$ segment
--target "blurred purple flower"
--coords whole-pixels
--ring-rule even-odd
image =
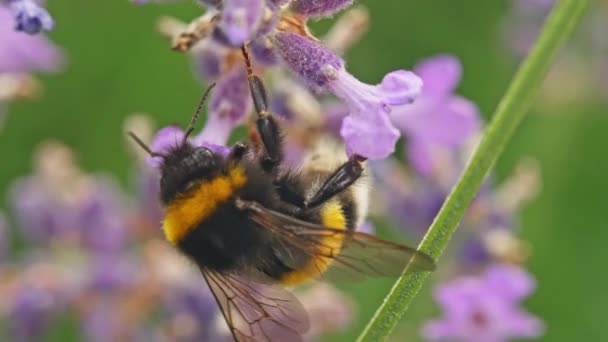
[[[439,210],[445,199],[447,192],[431,180],[412,175],[398,162],[394,160],[373,161],[370,165],[375,177],[375,193],[382,205],[381,206],[395,223],[397,227],[408,233],[413,233],[417,236],[422,236],[426,231]]]
[[[408,138],[408,158],[416,171],[425,176],[431,175],[434,168],[433,156],[436,150],[454,149],[462,146],[465,141],[480,131],[481,119],[476,105],[470,101],[453,93],[461,77],[461,65],[457,58],[447,55],[438,55],[424,60],[415,67],[414,72],[421,77],[424,83],[421,94],[412,105],[394,107],[390,114],[395,126],[405,133]]]
[[[209,104],[207,119],[204,127],[200,133],[192,139],[195,145],[218,145],[223,146],[227,144],[230,134],[235,127],[244,122],[246,117],[252,109],[252,103],[249,90],[246,71],[244,67],[235,68],[218,80],[217,84],[213,91]]]
[[[225,68],[224,63],[227,51],[227,48],[211,40],[207,40],[198,44],[196,49],[193,52],[193,57],[196,74],[200,77],[201,81],[212,82],[220,78]]]
[[[13,20],[10,10],[0,4],[0,73],[25,73],[35,71],[46,71],[44,72],[56,71],[62,66],[63,58],[61,51],[56,47],[47,39],[41,35],[32,36],[15,31],[14,27],[11,24]]]
[[[12,338],[12,341],[21,342],[35,341],[40,340],[45,333],[52,317],[60,307],[60,300],[55,292],[41,286],[27,283],[17,287],[16,292],[12,294],[8,309],[7,317],[9,317],[9,333]]]
[[[173,148],[177,147],[182,142],[184,134],[183,130],[177,126],[169,126],[161,129],[157,132],[150,145],[150,149],[156,152],[163,153],[167,152]],[[149,165],[153,167],[159,167],[162,162],[162,157],[157,157],[147,156],[146,160]]]
[[[221,342],[229,342],[231,339],[228,330],[222,332],[219,325],[215,325],[216,320],[220,318],[220,312],[215,301],[207,288],[200,286],[180,285],[172,289],[167,295],[165,299],[165,304],[170,315],[170,323],[172,327],[173,335],[173,340],[177,342],[194,342],[198,341]]]
[[[160,174],[155,170],[147,165],[140,165],[136,174],[137,189],[136,190],[136,201],[138,208],[135,219],[141,226],[135,228],[142,228],[141,225],[147,231],[152,228],[151,232],[158,232],[164,213],[159,197],[160,189]]]
[[[118,331],[121,330],[121,325],[125,322],[121,322],[121,317],[117,314],[115,306],[110,303],[99,303],[86,312],[82,317],[83,321],[82,322],[83,333],[86,338],[86,341],[93,342],[101,342],[117,340],[119,334]]]
[[[273,48],[271,41],[266,37],[260,37],[250,42],[249,48],[251,52],[255,59],[255,61],[263,65],[272,66],[278,63],[278,58]]]
[[[65,203],[61,203],[53,194],[46,191],[45,187],[42,181],[35,176],[31,176],[16,180],[13,184],[10,192],[16,220],[21,232],[28,240],[40,243],[59,238],[59,237],[75,233],[75,223],[74,212]]]
[[[117,186],[108,179],[101,178],[97,178],[91,195],[81,201],[79,208],[76,208],[77,224],[81,230],[83,245],[89,252],[105,254],[117,253],[126,246],[127,234],[127,225],[126,216],[123,211],[124,205],[124,200]]]
[[[89,279],[88,289],[99,292],[111,292],[127,288],[134,283],[138,270],[128,259],[128,256],[123,253],[97,253],[89,258],[88,271],[90,272]]]
[[[535,285],[534,281],[526,271],[515,266],[495,264],[489,267],[483,275],[475,277],[471,276],[458,278],[440,286],[435,292],[435,298],[443,311],[443,315],[441,319],[428,322],[423,329],[423,334],[429,341],[444,341],[493,342],[507,341],[513,338],[533,338],[541,336],[544,329],[541,321],[520,308],[520,302],[534,291]]]
[[[180,144],[183,138],[184,133],[182,129],[176,126],[168,126],[159,130],[154,138],[152,143],[150,146],[153,151],[162,152],[166,152]],[[214,152],[226,155],[230,152],[230,148],[223,145],[218,145],[206,142],[204,134],[200,134],[195,137],[196,141],[192,141],[195,145],[208,148]],[[148,164],[153,167],[159,167],[162,162],[162,157],[152,157],[148,156],[146,160]]]
[[[54,21],[50,15],[40,2],[35,0],[9,0],[9,6],[15,17],[15,23],[16,21],[15,29],[32,35],[40,33],[42,30],[47,31],[52,30],[55,24]]]
[[[311,85],[329,90],[346,103],[349,108],[349,116],[344,118],[340,132],[345,141],[347,149],[350,153],[356,153],[371,159],[384,159],[394,151],[395,144],[401,134],[393,125],[389,115],[395,106],[411,103],[418,94],[422,86],[422,80],[411,72],[403,70],[394,71],[386,75],[380,84],[373,86],[361,82],[345,70],[343,60],[332,52],[321,45],[309,39],[296,34],[284,32],[274,34],[273,39],[278,53],[286,64],[292,70]]]
[[[0,260],[4,260],[8,253],[9,245],[10,243],[8,233],[8,225],[5,216],[0,211]]]
[[[352,5],[353,0],[293,0],[290,4],[290,8],[296,13],[303,16],[308,17],[322,17],[331,16],[348,7]]]
[[[239,46],[252,38],[261,24],[266,6],[264,0],[224,0],[221,15],[221,20],[216,28],[221,32],[221,36],[225,37],[227,42],[233,46]]]

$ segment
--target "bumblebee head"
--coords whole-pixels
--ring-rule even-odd
[[[161,201],[166,205],[179,194],[187,192],[191,187],[203,179],[213,177],[219,170],[222,158],[221,156],[204,147],[195,147],[187,141],[188,137],[193,131],[204,103],[215,83],[212,83],[204,92],[185,132],[182,141],[172,149],[165,153],[153,151],[136,135],[132,132],[127,132],[133,140],[152,157],[162,157],[160,189],[161,187]]]
[[[166,205],[174,199],[177,195],[186,193],[195,185],[199,183],[201,180],[210,179],[217,175],[220,170],[222,163],[222,157],[205,147],[195,147],[187,142],[170,151],[163,157],[163,161],[160,168],[161,173],[160,186],[160,193],[161,201]]]

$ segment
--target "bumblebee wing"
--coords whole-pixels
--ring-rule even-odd
[[[238,200],[237,206],[250,212],[251,217],[259,226],[269,230],[283,245],[289,246],[297,253],[304,253],[310,256],[318,271],[318,276],[330,280],[358,280],[366,276],[377,277],[395,277],[400,275],[408,263],[408,271],[432,271],[435,267],[434,260],[429,256],[410,247],[388,241],[363,233],[331,228],[321,225],[304,221],[266,208],[257,202]],[[296,258],[291,259],[289,254],[285,254],[282,261],[289,265],[297,265]]]
[[[290,293],[285,289],[275,286],[250,281],[234,274],[218,272],[201,268],[202,274],[213,294],[219,306],[227,324],[233,336],[237,342],[259,342],[303,341],[301,334],[309,329],[308,317],[300,302]]]

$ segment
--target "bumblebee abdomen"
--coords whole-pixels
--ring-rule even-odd
[[[185,254],[191,258],[199,265],[211,269],[220,271],[235,270],[238,266],[242,266],[245,261],[255,259],[256,251],[262,243],[260,233],[247,217],[229,202],[217,208],[213,214],[195,228],[191,230],[185,238],[178,242],[177,247]]]
[[[334,255],[340,251],[342,244],[343,235],[330,236],[322,237],[318,242],[318,247],[314,257],[309,257],[300,268],[288,271],[280,275],[280,282],[286,286],[293,286],[318,277],[327,270],[333,260],[330,256]],[[349,229],[349,217],[346,215],[344,203],[336,199],[327,202],[320,207],[318,212],[320,220],[320,224],[327,227],[342,230]],[[325,258],[323,255],[329,255]]]

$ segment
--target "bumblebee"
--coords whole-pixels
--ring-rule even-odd
[[[301,170],[291,170],[282,164],[283,156],[281,128],[268,110],[266,92],[261,79],[253,73],[247,51],[243,45],[242,51],[247,68],[249,85],[257,117],[254,143],[251,147],[243,143],[236,143],[226,157],[203,147],[195,147],[186,139],[193,130],[203,104],[213,85],[205,92],[182,140],[165,153],[152,151],[134,134],[129,132],[132,138],[153,157],[161,157],[160,197],[166,211],[162,227],[167,240],[199,267],[219,306],[235,341],[301,341],[308,328],[308,318],[300,303],[284,288],[318,278],[332,280],[355,279],[365,276],[398,276],[407,264],[412,271],[435,269],[432,258],[409,247],[389,242],[355,230],[366,216],[367,192],[364,176],[366,159],[355,154],[333,169],[327,167],[333,160],[323,156],[323,149],[313,154]]]

